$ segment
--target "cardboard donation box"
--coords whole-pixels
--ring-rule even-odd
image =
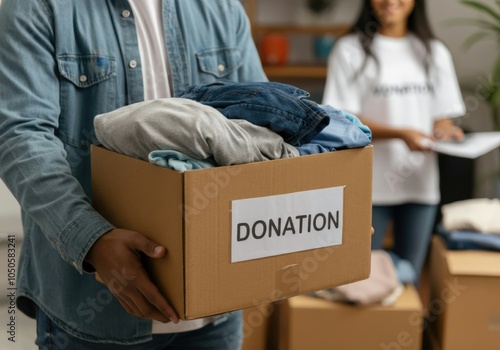
[[[363,306],[354,306],[307,296],[299,296],[288,299],[279,306],[277,346],[275,339],[274,344],[280,350],[305,350],[309,349],[320,350],[353,350],[384,349],[391,350],[395,349],[416,350],[422,350],[422,338],[423,308],[418,294],[414,287],[409,285],[405,287],[404,291],[395,304],[386,306],[379,305]]]
[[[472,349],[491,350],[500,350],[500,252],[472,250],[447,250],[442,238],[433,237],[430,269],[431,273],[431,297],[426,318],[430,323],[431,330],[438,342],[441,350],[468,350]]]
[[[167,248],[168,253],[163,259],[149,259],[146,263],[153,280],[168,299],[182,319],[193,319],[249,307],[367,278],[370,270],[370,248],[372,165],[373,151],[371,147],[247,164],[178,172],[93,146],[92,151],[92,177],[93,205],[105,218],[118,227],[137,231]]]

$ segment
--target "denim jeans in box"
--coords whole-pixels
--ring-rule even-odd
[[[326,112],[316,103],[307,99],[311,96],[308,92],[287,84],[272,82],[253,82],[249,83],[235,82],[222,80],[209,84],[191,86],[178,97],[194,100],[217,109],[225,116],[230,119],[244,119],[256,125],[268,128],[283,137],[284,141],[294,146],[299,146],[309,141],[328,125],[329,118]]]

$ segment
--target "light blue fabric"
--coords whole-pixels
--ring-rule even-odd
[[[359,118],[351,114],[328,105],[320,105],[327,113],[329,117],[329,124],[313,138],[310,142],[297,147],[301,155],[321,153],[345,149],[368,146],[371,142],[372,138],[371,130],[359,120]]]
[[[402,284],[408,284],[412,283],[414,284],[417,278],[413,266],[407,260],[401,259],[398,255],[391,251],[387,251],[392,260],[394,264],[396,271],[398,279]]]
[[[390,250],[399,257],[409,262],[413,268],[415,275],[414,285],[418,285],[421,271],[427,254],[437,209],[437,205],[431,205],[416,203],[406,203],[399,205],[374,205],[372,208],[372,225],[375,231],[372,237],[372,249],[382,249],[389,222],[393,222],[393,239],[394,245]]]
[[[188,156],[180,152],[171,150],[158,150],[150,152],[148,157],[149,161],[153,164],[160,166],[165,167],[181,172],[192,170],[208,168],[214,167],[213,163],[206,160],[198,160]]]
[[[93,243],[113,226],[96,213],[91,206],[90,145],[96,142],[93,126],[94,116],[144,99],[142,72],[133,12],[127,0],[3,0],[0,7],[0,176],[22,206],[25,237],[19,259],[17,285],[18,307],[34,318],[37,303],[64,331],[80,338],[98,342],[133,343],[150,340],[151,322],[128,314],[114,298],[94,307],[92,303],[108,289],[94,280],[94,275],[83,273],[83,260]],[[239,0],[163,0],[163,13],[167,51],[171,66],[172,91],[175,96],[192,84],[206,84],[223,78],[234,81],[267,81],[251,36],[249,22]],[[131,16],[121,16],[127,10]]]

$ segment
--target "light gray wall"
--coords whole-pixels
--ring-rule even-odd
[[[0,179],[0,242],[4,238],[9,234],[16,234],[19,239],[22,235],[22,231],[20,215],[20,210],[19,206],[17,202],[5,186],[3,182]]]
[[[473,85],[479,82],[478,78],[482,75],[488,74],[498,54],[498,44],[493,39],[479,43],[471,49],[466,51],[463,47],[463,43],[466,38],[477,30],[473,27],[465,25],[449,25],[450,19],[467,18],[483,18],[477,12],[468,8],[461,4],[456,0],[440,0],[438,1],[428,1],[428,14],[433,27],[437,35],[445,42],[452,52],[460,81],[464,84]],[[482,0],[486,3],[494,5],[495,0]]]

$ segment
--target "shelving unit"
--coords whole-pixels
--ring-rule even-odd
[[[264,70],[269,78],[279,79],[290,78],[313,78],[322,79],[326,77],[327,71],[327,67],[324,65],[318,66],[303,64],[305,65],[297,65],[275,66],[264,66]]]
[[[276,32],[292,34],[299,34],[318,35],[327,34],[340,35],[345,33],[349,29],[349,25],[322,26],[315,26],[293,25],[259,25],[253,19],[252,26],[254,35],[261,35]],[[257,0],[250,0],[253,1],[259,1]]]
[[[257,12],[260,0],[245,0],[244,4],[251,23],[254,40],[258,43],[261,37],[267,34],[275,33],[284,34],[289,36],[294,35],[302,35],[315,36],[329,34],[337,36],[341,35],[347,32],[350,26],[347,24],[343,24],[327,26],[323,26],[309,25],[311,26],[289,24],[291,25],[276,25],[260,24],[257,19]],[[326,79],[327,68],[325,63],[310,62],[312,63],[293,64],[282,66],[277,66],[265,65],[264,68],[267,75],[271,80],[296,79]]]

